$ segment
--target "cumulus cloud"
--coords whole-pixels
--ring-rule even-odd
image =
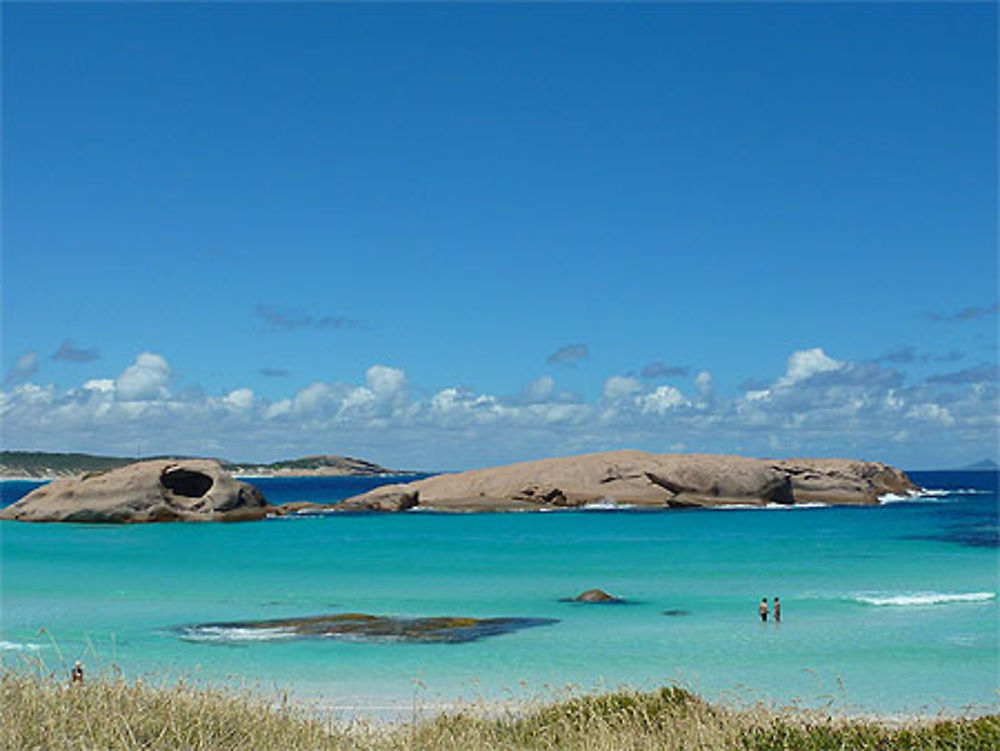
[[[62,343],[59,348],[52,356],[52,360],[72,362],[89,362],[99,359],[99,351],[95,348],[85,348],[77,347],[71,339],[65,339]]]
[[[646,380],[654,380],[659,378],[672,377],[686,377],[690,371],[690,366],[672,365],[666,365],[662,361],[658,360],[645,365],[640,372],[640,376]]]
[[[675,408],[688,404],[688,402],[679,390],[670,386],[660,386],[653,391],[637,398],[637,405],[642,413],[652,413],[662,415]]]
[[[590,357],[587,345],[583,343],[570,343],[559,348],[549,355],[547,359],[547,364],[552,364],[574,366]]]
[[[293,313],[277,310],[265,304],[258,304],[254,310],[254,314],[262,323],[264,330],[269,332],[290,331],[305,329],[331,330],[346,329],[357,329],[361,325],[358,320],[343,316],[316,316],[306,313]]]
[[[37,373],[38,367],[38,359],[37,354],[34,350],[30,350],[21,355],[12,367],[6,376],[3,383],[4,387],[16,383],[27,380]]]
[[[323,451],[359,455],[398,466],[450,468],[629,446],[660,451],[683,445],[687,450],[758,454],[858,455],[884,459],[886,450],[905,451],[929,444],[937,460],[946,461],[942,451],[954,451],[956,458],[979,455],[997,445],[999,399],[996,367],[983,366],[908,383],[901,373],[883,364],[851,362],[815,348],[791,353],[782,372],[733,398],[716,391],[709,371],[697,373],[690,392],[623,374],[606,378],[601,393],[590,401],[560,392],[552,376],[541,376],[511,398],[445,384],[427,393],[411,389],[405,370],[388,364],[372,364],[354,383],[317,381],[275,400],[262,397],[244,386],[213,396],[192,385],[177,384],[167,359],[145,351],[117,376],[92,379],[70,390],[32,383],[29,376],[0,390],[0,412],[7,440],[21,446],[78,446],[82,450],[131,453],[138,442],[151,452],[207,453],[264,459]]]
[[[366,371],[366,381],[369,387],[375,394],[391,397],[403,393],[407,385],[407,379],[404,370],[383,365],[373,365]]]
[[[925,314],[926,318],[934,321],[957,322],[965,322],[979,319],[997,314],[1000,310],[1000,303],[995,303],[991,305],[981,306],[970,306],[950,313],[930,312]]]
[[[819,347],[795,352],[788,358],[785,375],[776,383],[780,387],[788,387],[819,374],[843,369],[845,364],[826,355]]]
[[[643,386],[636,378],[629,376],[613,376],[605,380],[603,392],[603,398],[607,401],[613,402],[634,397],[637,394],[643,391]]]
[[[231,392],[224,397],[223,402],[227,405],[238,410],[248,410],[252,408],[254,403],[254,392],[248,388],[240,388]]]
[[[91,379],[84,383],[82,387],[85,391],[93,391],[101,393],[113,393],[115,390],[115,381],[111,379]]]
[[[161,399],[167,395],[172,373],[169,365],[163,357],[153,353],[145,352],[138,355],[134,363],[125,369],[115,382],[116,395],[123,401],[145,401]]]

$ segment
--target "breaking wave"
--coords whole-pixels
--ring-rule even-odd
[[[920,606],[967,602],[986,602],[996,598],[995,592],[949,593],[923,592],[921,593],[912,593],[890,596],[877,596],[861,595],[851,599],[855,601],[866,604],[880,606]]]
[[[285,628],[252,628],[232,626],[204,625],[206,626],[190,626],[181,628],[181,638],[187,641],[217,643],[232,643],[258,641],[269,641],[292,638],[296,636],[294,630]]]
[[[11,642],[11,641],[0,640],[0,652],[9,651],[37,651],[42,649],[42,645],[30,643]]]
[[[599,511],[608,510],[626,510],[634,508],[636,507],[632,504],[620,503],[612,500],[605,500],[601,501],[597,501],[584,504],[581,508],[583,510],[595,510]]]
[[[953,496],[976,495],[990,495],[992,491],[974,488],[940,489],[920,488],[922,489],[910,491],[904,494],[888,493],[879,496],[879,502],[886,503],[927,500],[945,498]]]

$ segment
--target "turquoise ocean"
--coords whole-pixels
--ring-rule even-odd
[[[894,500],[879,507],[654,511],[596,509],[538,513],[448,515],[424,512],[286,517],[251,523],[112,526],[0,522],[0,659],[14,667],[39,660],[59,672],[80,658],[91,672],[109,669],[150,680],[186,679],[276,691],[347,714],[404,712],[415,704],[428,709],[456,701],[547,698],[567,690],[586,691],[679,683],[712,699],[826,706],[845,712],[952,712],[997,708],[1000,683],[1000,630],[997,473],[988,472],[910,473],[930,493],[918,498]],[[466,643],[422,644],[331,639],[300,640],[230,628],[205,629],[192,639],[191,625],[338,612],[415,616],[525,617],[555,619],[553,623]],[[298,500],[335,501],[394,478],[252,479],[274,503]],[[590,605],[559,601],[596,586],[628,600],[624,605]],[[783,621],[761,623],[755,612],[761,597],[782,598]],[[3,481],[3,504],[12,502],[39,483]]]

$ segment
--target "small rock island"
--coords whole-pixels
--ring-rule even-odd
[[[404,484],[385,485],[337,504],[341,510],[400,511],[416,507],[448,512],[517,511],[582,507],[589,504],[672,508],[817,503],[840,505],[878,505],[880,496],[891,493],[904,495],[919,489],[902,471],[878,462],[837,459],[798,459],[776,460],[705,454],[654,454],[636,450],[610,452],[534,461],[486,469],[434,476]]]

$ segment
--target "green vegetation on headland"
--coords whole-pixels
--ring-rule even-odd
[[[0,680],[0,747],[8,751],[100,749],[104,751],[212,751],[246,749],[256,751],[391,751],[477,751],[489,749],[577,749],[591,751],[713,750],[768,751],[775,748],[800,751],[918,749],[982,751],[1000,749],[1000,714],[964,719],[931,718],[902,720],[839,719],[813,712],[785,712],[758,707],[739,710],[716,707],[678,687],[647,693],[625,691],[540,705],[528,704],[514,708],[468,708],[389,725],[324,720],[285,702],[276,705],[252,694],[236,694],[186,685],[158,686],[108,677],[75,685],[23,672],[6,672]]]
[[[129,465],[141,460],[134,457],[119,457],[72,453],[17,451],[1,451],[0,456],[0,477],[48,478],[75,475],[90,472],[101,472]],[[218,460],[224,469],[230,473],[260,475],[283,474],[319,474],[374,475],[390,473],[395,471],[362,459],[331,455],[318,455],[267,463],[238,463],[226,460]],[[157,455],[142,459],[189,459],[193,457]]]

